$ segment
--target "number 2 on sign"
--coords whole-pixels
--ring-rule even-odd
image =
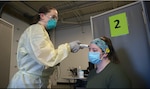
[[[117,14],[109,17],[110,32],[112,38],[113,37],[124,35],[129,33],[128,29],[128,25],[126,13],[124,11],[123,13]]]
[[[121,21],[118,20],[113,21],[116,23],[115,28],[116,29],[121,27],[120,25],[119,27],[119,22]]]

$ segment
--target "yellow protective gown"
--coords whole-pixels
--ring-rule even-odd
[[[66,58],[70,52],[70,45],[67,43],[63,44],[58,47],[58,49],[55,49],[50,39],[48,34],[43,26],[39,24],[34,24],[27,28],[21,36],[20,40],[19,41],[17,53],[17,61],[19,70],[13,77],[8,86],[8,88],[46,88],[48,84],[49,76],[53,73],[55,66],[56,65]]]

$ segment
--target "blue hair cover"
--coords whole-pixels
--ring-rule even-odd
[[[102,51],[106,52],[104,53],[109,53],[110,51],[110,50],[107,44],[102,40],[98,38],[95,39],[91,41],[93,42],[90,43],[96,44],[100,49],[101,47]]]

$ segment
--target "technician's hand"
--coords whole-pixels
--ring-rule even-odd
[[[74,53],[78,52],[80,50],[80,46],[81,42],[79,41],[75,41],[68,43],[70,44],[71,52]]]

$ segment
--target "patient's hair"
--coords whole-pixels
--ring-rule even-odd
[[[118,64],[120,62],[117,56],[111,41],[108,37],[102,36],[104,37],[100,37],[101,40],[105,41],[105,42],[108,46],[110,50],[109,54],[108,52],[108,57],[111,62]]]

